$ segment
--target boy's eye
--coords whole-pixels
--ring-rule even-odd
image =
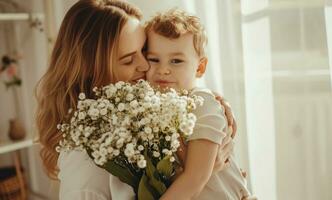
[[[171,64],[179,64],[185,62],[183,60],[179,59],[173,59],[169,62],[171,62]]]
[[[150,62],[157,63],[159,62],[159,59],[155,58],[148,58],[146,59]]]

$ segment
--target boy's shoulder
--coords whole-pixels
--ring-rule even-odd
[[[215,99],[215,96],[211,90],[207,88],[197,87],[191,90],[191,92],[192,95],[195,95],[203,97],[204,99],[208,98],[206,99]]]
[[[215,94],[209,89],[207,88],[199,88],[197,87],[191,90],[191,94],[194,95],[202,97],[204,99],[203,106],[200,107],[202,108],[197,108],[197,110],[203,110],[207,109],[211,112],[216,112],[220,114],[223,114],[224,112],[224,108],[219,102],[216,98]]]
[[[202,97],[204,99],[203,104],[204,105],[198,106],[196,108],[193,112],[196,116],[198,120],[203,120],[198,123],[201,123],[206,124],[204,123],[210,124],[211,127],[215,127],[218,130],[222,130],[226,127],[228,126],[225,114],[225,110],[224,108],[216,98],[214,94],[210,89],[206,88],[195,88],[191,90],[191,94],[193,95]]]

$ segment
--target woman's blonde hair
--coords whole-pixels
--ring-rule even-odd
[[[36,88],[36,95],[38,104],[36,120],[40,143],[42,144],[41,155],[42,160],[48,174],[52,178],[56,178],[58,171],[57,164],[58,154],[55,149],[62,136],[57,129],[57,125],[68,118],[68,110],[71,108],[76,108],[77,99],[80,92],[84,92],[88,96],[92,96],[92,91],[95,86],[99,86],[107,84],[111,82],[112,72],[112,61],[116,50],[120,32],[129,17],[134,17],[141,20],[141,13],[139,9],[124,1],[116,0],[80,0],[70,8],[65,16],[60,28],[50,60],[49,66],[46,72],[39,82]]]

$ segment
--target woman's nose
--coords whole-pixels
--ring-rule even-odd
[[[148,62],[144,56],[142,55],[140,55],[138,59],[139,59],[137,69],[137,71],[141,72],[145,72],[149,70],[150,66]]]

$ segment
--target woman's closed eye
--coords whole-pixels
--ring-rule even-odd
[[[122,60],[122,63],[125,65],[131,65],[132,64],[134,60],[133,56],[128,56],[130,57],[126,57],[126,58]]]
[[[180,64],[184,62],[184,60],[178,59],[171,59],[170,62],[172,64]]]

